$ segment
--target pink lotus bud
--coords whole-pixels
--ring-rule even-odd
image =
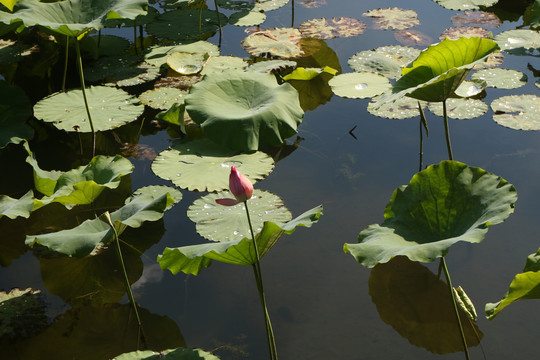
[[[249,179],[239,172],[236,167],[232,166],[229,178],[229,184],[230,190],[235,197],[235,199],[226,198],[220,199],[215,199],[216,203],[226,206],[233,206],[241,202],[243,202],[251,198],[254,190],[253,186]]]

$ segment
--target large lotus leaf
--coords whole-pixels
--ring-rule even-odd
[[[448,9],[455,10],[473,10],[478,9],[481,7],[488,7],[497,3],[499,0],[433,0],[441,6]]]
[[[33,209],[34,205],[34,201],[32,189],[23,196],[19,199],[14,199],[6,195],[0,195],[0,217],[6,216],[12,219],[20,217],[28,218]]]
[[[0,148],[3,148],[10,143],[16,144],[33,136],[34,132],[30,126],[26,124],[26,120],[32,115],[32,108],[30,102],[22,89],[16,86],[9,85],[7,81],[0,81]]]
[[[157,176],[171,181],[177,186],[193,191],[215,191],[228,189],[228,180],[231,166],[236,166],[253,183],[267,176],[273,170],[274,162],[270,156],[263,152],[259,151],[249,154],[240,154],[217,145],[207,139],[198,139],[189,141],[176,143],[170,148],[159,154],[152,164],[152,169]]]
[[[187,215],[192,221],[196,223],[196,229],[199,234],[209,240],[219,242],[240,240],[245,237],[250,238],[249,224],[247,218],[244,204],[240,203],[233,206],[225,206],[217,204],[214,200],[222,198],[235,198],[230,192],[220,192],[218,193],[211,193],[194,201],[187,211]],[[254,233],[261,231],[264,221],[270,221],[279,226],[284,224],[291,220],[292,216],[279,197],[271,193],[256,189],[249,200],[248,205]]]
[[[192,86],[189,93],[185,98],[186,109],[192,119],[201,126],[206,135],[215,142],[229,148],[245,151],[251,151],[270,146],[280,145],[287,138],[297,133],[297,126],[301,123],[304,113],[300,106],[297,92],[291,85],[286,83],[279,85],[273,75],[253,72],[232,72],[209,74],[200,82]]]
[[[163,13],[152,22],[147,25],[147,30],[149,34],[162,38],[165,38],[177,41],[194,40],[201,40],[210,35],[217,30],[219,25],[217,16],[219,16],[221,24],[227,24],[227,17],[223,14],[208,10],[190,9],[181,9]]]
[[[158,353],[150,350],[125,353],[114,357],[115,360],[218,360],[220,359],[216,356],[200,349],[182,348],[175,349],[170,349],[161,351]]]
[[[486,57],[498,48],[494,40],[478,38],[462,38],[457,40],[446,39],[436,45],[431,46],[420,54],[416,60],[408,67],[402,69],[403,75],[394,85],[392,89],[381,96],[377,102],[378,106],[388,101],[392,101],[403,96],[407,96],[426,101],[443,101],[451,96],[465,78],[474,65],[484,61]]]
[[[182,105],[184,102],[184,97],[188,92],[180,90],[176,88],[165,87],[161,87],[145,91],[145,92],[139,95],[139,99],[142,103],[151,107],[155,109],[170,109],[174,104]]]
[[[494,112],[493,117],[494,121],[503,126],[518,130],[540,130],[540,120],[538,116],[540,109],[540,98],[538,95],[528,94],[516,95],[504,96],[494,100],[491,104],[491,107]]]
[[[266,19],[266,15],[264,12],[245,10],[246,11],[237,12],[232,14],[229,19],[229,23],[235,26],[254,26],[262,24]]]
[[[506,307],[516,301],[524,299],[540,299],[540,249],[539,251],[528,256],[523,272],[515,276],[511,283],[508,291],[498,303],[487,303],[485,307],[487,318],[491,320],[501,311]]]
[[[86,94],[95,131],[104,131],[112,129],[133,121],[144,112],[144,106],[140,105],[137,98],[120,89],[113,88],[102,86],[91,87],[86,89]],[[34,113],[35,117],[46,122],[50,122],[60,130],[84,132],[91,132],[91,128],[87,116],[82,90],[79,89],[56,93],[39,101],[34,108]]]
[[[74,228],[40,235],[27,235],[25,243],[30,246],[39,245],[45,246],[52,250],[65,255],[76,257],[83,257],[91,254],[94,249],[107,243],[113,239],[114,233],[108,223],[100,218],[90,220],[86,220],[78,226]],[[169,194],[165,194],[156,199],[148,195],[140,195],[116,211],[110,214],[111,219],[119,235],[125,230],[126,226],[133,227],[140,227],[144,221],[155,221],[160,219],[167,208],[173,201]]]
[[[165,248],[163,254],[158,256],[158,261],[163,270],[168,269],[174,274],[180,271],[189,274],[197,275],[204,268],[210,266],[212,260],[215,260],[227,263],[241,265],[250,265],[254,264],[256,259],[255,250],[251,237],[238,240],[206,244],[186,246],[177,248]],[[322,206],[319,206],[306,212],[294,219],[281,226],[279,226],[271,222],[265,222],[261,231],[255,236],[258,249],[261,259],[278,240],[283,233],[288,234],[292,234],[298,226],[310,227],[317,222],[322,213]]]
[[[351,253],[363,266],[372,267],[378,263],[384,263],[396,256],[403,255],[414,261],[429,262],[445,255],[451,245],[460,241],[475,243],[482,241],[490,226],[504,221],[513,211],[517,195],[515,188],[503,179],[481,169],[453,161],[446,161],[431,166],[413,176],[409,184],[402,186],[395,190],[384,214],[385,220],[381,225],[370,225],[358,235],[359,244],[344,244],[345,253]]]
[[[0,13],[0,22],[9,23],[18,20],[22,20],[25,26],[41,25],[64,35],[76,37],[91,29],[101,29],[104,25],[105,20],[116,18],[134,18],[138,15],[146,13],[146,9],[148,4],[146,0],[76,0],[62,1],[51,3],[46,3],[35,0],[22,0],[15,5],[15,11],[11,13],[4,12]]]

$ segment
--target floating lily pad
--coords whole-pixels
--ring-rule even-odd
[[[513,211],[517,196],[515,188],[503,179],[483,170],[453,161],[445,161],[436,165],[432,165],[413,176],[410,183],[396,189],[384,213],[385,221],[380,225],[370,225],[358,235],[358,244],[344,244],[344,251],[353,255],[359,263],[367,267],[372,267],[379,263],[385,263],[396,256],[403,255],[414,261],[429,262],[446,255],[451,245],[461,241],[473,243],[481,242],[488,231],[488,227],[503,222]]]
[[[181,41],[190,40],[201,40],[213,34],[219,27],[216,12],[204,9],[181,9],[163,13],[152,22],[148,24],[146,28],[149,34],[162,38]],[[218,12],[222,24],[227,24],[227,17]]]
[[[503,52],[504,51],[516,55],[534,55],[538,56],[540,53],[540,32],[532,30],[522,29],[516,30],[507,30],[495,36],[495,40]]]
[[[114,357],[115,360],[219,360],[218,357],[208,352],[198,349],[194,349],[182,347],[181,348],[164,350],[158,353],[150,350],[125,353]]]
[[[154,66],[159,67],[165,64],[168,55],[175,52],[195,53],[206,54],[210,56],[217,56],[220,54],[219,49],[216,45],[206,41],[198,41],[193,43],[164,46],[155,46],[149,49],[144,55],[145,62]]]
[[[254,3],[254,7],[253,11],[262,11],[264,12],[278,9],[284,6],[288,3],[289,3],[289,0],[255,0]]]
[[[137,98],[120,89],[101,86],[87,88],[86,93],[93,122],[95,131],[106,131],[124,125],[137,119],[143,112],[144,106],[138,104]],[[87,114],[81,90],[71,90],[69,91],[56,93],[39,101],[34,108],[34,114],[36,118],[51,123],[60,130],[70,131],[87,132],[91,131],[90,125],[87,118]]]
[[[407,65],[418,57],[420,50],[411,47],[397,46],[386,46],[371,50],[363,51],[355,54],[349,59],[348,64],[355,72],[375,72],[392,79],[399,78],[401,75],[401,68]]]
[[[176,144],[159,154],[152,164],[152,169],[156,175],[164,179],[169,180],[179,187],[193,191],[219,191],[228,189],[228,178],[231,166],[236,166],[249,179],[254,183],[268,175],[274,167],[274,161],[270,156],[260,151],[249,154],[239,154],[233,151],[225,149],[206,139],[199,139]]]
[[[26,139],[30,139],[34,134],[34,130],[26,122],[32,114],[32,108],[29,100],[23,90],[17,86],[11,85],[5,81],[0,81],[0,149],[11,143],[17,144]]]
[[[189,274],[197,275],[202,269],[211,265],[212,260],[215,260],[227,263],[241,265],[252,265],[256,262],[255,249],[251,237],[238,240],[187,246],[176,248],[165,248],[163,254],[158,256],[158,261],[163,270],[168,269],[174,274],[180,271]],[[279,226],[269,221],[265,222],[261,231],[255,235],[257,248],[261,258],[271,249],[279,239],[283,233],[288,234],[292,234],[298,226],[310,227],[317,222],[322,213],[322,206],[319,206],[306,212],[294,219],[281,226]]]
[[[253,26],[262,24],[266,20],[266,16],[263,12],[246,10],[241,12],[233,13],[229,19],[229,23],[236,26]]]
[[[420,115],[418,105],[419,101],[421,106],[423,110],[427,106],[427,102],[421,101],[407,97],[403,97],[393,102],[386,103],[378,108],[374,107],[376,97],[369,103],[367,107],[367,111],[372,114],[379,117],[393,119],[403,119],[415,117],[419,117]]]
[[[484,115],[488,109],[488,105],[482,101],[477,99],[462,98],[464,99],[456,98],[451,98],[447,100],[446,99],[447,115],[449,118],[458,119],[470,119],[478,117]],[[440,102],[429,103],[429,110],[436,115],[443,117],[443,104]]]
[[[139,95],[139,99],[142,103],[151,107],[155,109],[169,109],[175,104],[183,104],[184,100],[184,96],[187,95],[187,91],[183,91],[176,88],[166,87],[159,87],[145,92]]]
[[[166,61],[170,68],[180,74],[186,75],[190,75],[198,73],[202,70],[204,63],[206,59],[206,55],[201,53],[172,52],[168,55]]]
[[[480,27],[460,26],[462,27],[457,27],[449,28],[443,31],[439,37],[439,40],[443,40],[447,38],[451,40],[456,40],[462,37],[471,37],[488,38],[492,38],[491,32],[487,30]]]
[[[238,57],[230,56],[213,56],[208,58],[201,73],[203,75],[214,73],[221,73],[226,72],[230,70],[244,70],[247,66],[247,62],[243,59]]]
[[[33,192],[30,190],[23,196],[19,199],[14,199],[6,195],[0,195],[0,217],[6,216],[12,219],[20,217],[28,218],[33,209],[34,205],[34,201]]]
[[[494,112],[493,119],[502,126],[518,130],[540,130],[540,119],[538,115],[540,112],[540,97],[536,95],[513,95],[501,97],[495,100],[491,103],[491,107]]]
[[[215,142],[229,148],[245,151],[249,151],[270,146],[279,145],[287,138],[297,133],[297,126],[301,123],[304,113],[300,106],[297,92],[290,84],[286,83],[279,85],[273,75],[250,72],[234,72],[208,74],[202,81],[192,86],[189,93],[185,98],[186,110],[194,121],[200,125],[206,135]]]
[[[295,80],[301,80],[308,81],[313,79],[323,73],[331,74],[332,75],[336,75],[337,71],[336,69],[333,69],[328,66],[324,68],[307,68],[299,67],[294,70],[289,74],[283,77],[284,81]]]
[[[441,6],[448,9],[455,10],[476,10],[481,8],[479,7],[489,7],[497,3],[499,0],[433,0]]]
[[[420,24],[416,11],[410,10],[406,10],[395,7],[394,8],[376,9],[368,11],[362,14],[362,16],[374,18],[374,26],[376,29],[389,30],[387,29],[396,30],[402,30],[410,28]]]
[[[492,53],[486,58],[484,62],[480,62],[474,65],[473,70],[478,70],[491,68],[495,68],[499,66],[503,63],[504,59],[504,53],[500,52],[495,52],[493,53]]]
[[[203,237],[209,240],[218,242],[235,241],[251,237],[244,204],[240,203],[233,206],[225,206],[217,204],[214,200],[224,198],[235,198],[229,191],[212,193],[196,200],[189,208],[186,215],[195,223],[197,232]],[[248,205],[252,222],[253,230],[256,233],[261,232],[264,221],[270,221],[279,226],[281,226],[291,220],[292,216],[289,210],[284,206],[283,202],[278,196],[268,192],[255,189],[252,197],[248,201]]]
[[[367,98],[382,94],[383,92],[391,87],[389,80],[385,76],[369,72],[358,72],[354,73],[350,73],[337,75],[329,81],[329,84],[336,95],[347,98]]]
[[[260,61],[250,65],[247,69],[248,71],[252,71],[264,73],[268,73],[274,70],[278,70],[283,68],[290,67],[295,68],[297,64],[296,62],[288,60],[268,60],[264,61]]]
[[[218,7],[224,9],[237,11],[250,10],[254,8],[254,4],[250,1],[238,0],[217,0]]]
[[[487,82],[483,80],[479,79],[474,79],[472,80],[467,80],[463,81],[460,85],[455,91],[455,95],[466,98],[467,97],[472,97],[477,95],[484,91],[487,86]]]
[[[488,69],[480,70],[474,73],[471,77],[471,79],[479,79],[483,80],[487,82],[487,86],[492,87],[506,89],[513,89],[518,88],[526,84],[527,80],[527,76],[523,73],[519,71],[508,69],[502,69],[498,68],[496,69]]]
[[[303,52],[300,46],[301,34],[299,30],[291,28],[278,28],[274,29],[258,31],[251,34],[242,40],[242,46],[247,52],[254,56],[269,56],[285,58],[290,58],[302,56]]]
[[[433,39],[429,36],[419,31],[415,30],[400,30],[393,33],[396,40],[402,44],[407,45],[415,46],[420,45],[428,45],[433,43]]]
[[[353,18],[341,17],[337,18],[333,17],[330,21],[325,18],[309,20],[300,24],[299,31],[303,34],[301,36],[319,39],[325,39],[356,36],[361,34],[365,31],[366,25],[364,22]]]
[[[451,19],[453,24],[456,26],[472,25],[487,28],[495,28],[499,27],[502,23],[498,16],[492,12],[480,11],[466,11],[454,15]]]
[[[305,8],[319,8],[320,6],[327,5],[327,1],[325,0],[307,0],[300,2],[301,3],[299,4]]]
[[[84,74],[87,81],[95,82],[102,81],[111,86],[132,86],[141,84],[145,82],[153,80],[159,76],[159,72],[158,68],[147,64],[140,64],[140,60],[137,56],[131,55],[124,56],[102,57],[85,68]]]

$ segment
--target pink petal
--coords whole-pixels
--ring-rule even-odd
[[[221,199],[216,199],[215,202],[221,205],[228,206],[233,206],[237,204],[239,202],[235,199],[228,198],[225,198]]]
[[[236,167],[232,166],[229,178],[229,184],[230,190],[236,198],[238,202],[243,202],[251,198],[254,190],[251,181],[237,170]]]

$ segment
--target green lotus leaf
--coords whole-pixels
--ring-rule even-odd
[[[184,119],[185,113],[185,104],[178,104],[174,103],[168,110],[160,112],[156,115],[156,119],[175,125],[179,126],[181,133],[186,134]]]
[[[10,10],[11,11],[13,11],[14,6],[19,0],[0,0],[0,3]]]
[[[376,109],[374,105],[377,99],[376,97],[368,104],[367,111],[372,114],[379,117],[391,119],[403,119],[417,117],[420,115],[419,112],[418,103],[420,102],[422,109],[423,109],[427,106],[426,102],[421,101],[407,97],[400,98],[394,101],[386,103]]]
[[[359,52],[354,55],[348,60],[348,64],[354,71],[359,72],[365,71],[368,72],[375,72],[392,79],[396,79],[401,77],[401,69],[417,58],[420,53],[420,50],[411,47],[399,46],[384,46],[376,49]]]
[[[0,217],[6,216],[12,219],[20,217],[28,218],[33,209],[34,205],[34,199],[32,189],[19,199],[14,199],[6,195],[0,195]]]
[[[109,35],[101,34],[102,35],[91,36],[84,39],[89,39],[94,41],[97,49],[100,57],[109,56],[117,56],[121,55],[126,52],[130,48],[130,44],[129,40],[123,37],[113,35]],[[86,76],[86,69],[85,74]]]
[[[239,12],[233,13],[229,18],[229,23],[235,26],[254,26],[262,24],[266,19],[266,15],[264,12],[245,10]]]
[[[218,360],[220,359],[216,356],[200,349],[183,348],[163,350],[158,353],[150,350],[130,352],[131,353],[125,353],[114,357],[115,360]]]
[[[299,67],[294,70],[289,74],[283,77],[283,80],[287,81],[292,80],[301,80],[308,81],[313,79],[322,73],[327,73],[332,75],[336,75],[337,70],[327,66],[324,68],[309,68]]]
[[[481,169],[453,161],[444,161],[439,164],[431,166],[413,176],[410,183],[396,189],[384,213],[384,222],[380,225],[370,225],[358,235],[358,244],[344,244],[344,251],[353,255],[359,263],[367,267],[372,267],[379,263],[385,263],[396,256],[403,255],[414,261],[429,262],[445,255],[453,244],[461,241],[476,243],[482,241],[487,232],[489,226],[502,222],[512,213],[517,196],[515,188],[503,179]]]
[[[287,60],[267,60],[265,61],[261,61],[251,64],[247,69],[247,71],[252,71],[264,73],[268,73],[274,70],[278,70],[284,68],[292,67],[292,68],[296,67],[297,63],[293,61]]]
[[[92,253],[96,247],[102,246],[112,240],[114,236],[114,232],[106,221],[99,218],[83,221],[79,226],[74,228],[40,235],[27,235],[25,243],[30,246],[41,245],[62,254],[73,257],[83,257]],[[147,195],[140,195],[116,211],[109,215],[119,235],[125,230],[126,226],[133,227],[140,227],[144,221],[156,221],[163,217],[163,213],[173,201],[168,193],[155,199],[151,196]]]
[[[189,274],[197,275],[202,269],[211,265],[212,260],[215,260],[227,263],[241,265],[250,265],[254,264],[256,258],[255,251],[251,237],[239,240],[187,246],[176,248],[165,248],[164,253],[158,256],[158,261],[163,270],[168,269],[174,274],[180,271]],[[279,239],[283,233],[288,234],[292,234],[298,226],[310,227],[317,222],[322,213],[322,206],[319,206],[306,212],[294,219],[281,226],[279,226],[271,222],[265,222],[261,231],[255,236],[258,250],[262,258]]]
[[[201,72],[202,75],[213,73],[217,73],[226,72],[230,70],[244,70],[247,66],[247,62],[243,59],[238,57],[230,56],[212,56],[208,58]]]
[[[166,46],[156,46],[152,47],[145,52],[144,57],[145,62],[154,66],[159,67],[165,64],[168,55],[175,52],[198,53],[203,54],[207,54],[210,56],[220,56],[219,48],[215,45],[206,41],[198,41],[193,43],[172,45]]]
[[[139,95],[139,99],[142,103],[151,107],[155,109],[170,109],[174,104],[181,105],[184,103],[184,96],[187,95],[187,91],[183,91],[176,88],[166,87],[160,87],[149,90]]]
[[[284,6],[289,3],[289,0],[256,0],[254,3],[255,7],[254,5],[253,11],[262,11],[264,12],[278,9]]]
[[[510,284],[509,289],[500,301],[496,303],[487,303],[485,307],[487,318],[491,320],[506,307],[516,301],[526,299],[540,299],[540,249],[539,251],[528,256],[525,266],[522,273],[516,275]]]
[[[451,96],[465,78],[470,70],[477,64],[485,60],[487,56],[497,50],[497,45],[493,40],[478,38],[461,38],[457,40],[446,39],[436,45],[431,46],[424,50],[410,66],[402,69],[403,75],[394,85],[392,89],[378,98],[376,106],[380,106],[385,102],[394,100],[403,96],[407,96],[426,101],[443,101]]]
[[[518,88],[526,84],[527,80],[527,76],[523,73],[515,70],[507,69],[495,68],[497,69],[486,69],[480,70],[471,75],[471,79],[479,79],[483,80],[487,82],[487,86],[492,87],[504,89],[513,89]]]
[[[157,199],[164,195],[164,194],[168,193],[171,198],[167,207],[165,210],[168,210],[182,199],[183,195],[180,191],[174,188],[168,186],[150,185],[137,189],[130,198],[126,199],[126,204],[130,202],[134,199],[141,195],[147,195],[153,198],[153,199]]]
[[[215,142],[229,148],[245,151],[251,151],[270,146],[280,145],[287,138],[297,133],[297,126],[301,123],[304,113],[300,106],[297,91],[290,85],[286,83],[279,85],[273,75],[250,72],[231,72],[208,75],[200,82],[192,86],[189,93],[185,98],[186,110],[192,119],[200,125],[206,135]]]
[[[268,56],[284,58],[292,58],[302,56],[304,53],[300,46],[300,42],[302,38],[299,30],[292,28],[277,28],[273,29],[257,31],[246,37],[241,43],[244,49],[250,54],[257,57],[262,56]]]
[[[145,107],[139,104],[137,98],[120,89],[113,88],[102,86],[96,86],[85,89],[93,122],[95,131],[106,131],[123,125],[133,121],[141,115]],[[56,93],[39,101],[34,108],[34,113],[35,117],[46,122],[51,122],[58,129],[67,131],[90,132],[91,128],[87,118],[87,114],[81,89]]]
[[[34,130],[25,122],[32,114],[32,107],[29,100],[22,89],[16,86],[11,85],[5,81],[0,81],[0,149],[11,143],[17,144],[26,139],[30,139],[34,134]]]
[[[488,7],[496,4],[499,0],[433,0],[441,6],[448,9],[455,10],[477,10],[481,7]]]
[[[412,10],[406,10],[395,7],[394,8],[376,9],[368,11],[362,14],[362,16],[374,18],[374,24],[375,28],[385,30],[389,29],[396,30],[403,30],[420,24],[417,13]]]
[[[217,0],[217,3],[219,7],[225,9],[238,11],[249,10],[253,9],[255,5],[251,2],[250,1],[236,0]]]
[[[189,141],[177,143],[157,156],[152,164],[152,169],[156,175],[164,179],[169,180],[179,187],[194,191],[221,191],[229,188],[228,180],[231,166],[235,166],[253,183],[265,177],[273,170],[274,160],[266,153],[259,151],[249,154],[243,154],[223,148],[206,139],[198,139]]]
[[[168,55],[166,61],[170,68],[180,74],[186,75],[190,75],[195,74],[201,71],[203,67],[204,63],[206,59],[206,54],[198,53],[174,52]]]
[[[487,82],[483,80],[479,79],[473,79],[471,80],[464,80],[455,91],[455,95],[461,97],[465,98],[472,97],[478,95],[484,91],[487,86]]]
[[[385,76],[369,72],[356,72],[354,73],[349,73],[337,75],[328,82],[332,89],[332,90],[336,95],[347,98],[366,98],[376,96],[381,94],[391,87],[389,80]]]
[[[518,130],[540,130],[540,120],[538,116],[540,109],[540,97],[536,95],[528,95],[513,95],[501,97],[495,100],[491,103],[491,107],[494,112],[493,118],[495,122],[506,127]]]
[[[538,30],[540,27],[540,1],[536,0],[533,4],[528,7],[523,15],[523,21],[524,25],[527,25],[532,29]]]
[[[9,23],[19,20],[23,21],[24,25],[28,27],[36,25],[44,26],[56,32],[69,36],[76,37],[92,29],[99,30],[104,26],[104,22],[108,19],[117,18],[134,18],[138,15],[146,13],[146,9],[148,4],[146,0],[97,0],[93,1],[79,0],[62,1],[50,3],[46,3],[35,0],[21,0],[15,6],[14,13],[0,12],[0,22]]]
[[[540,35],[539,31],[524,29],[519,29],[515,30],[509,30],[502,32],[495,36],[495,40],[501,49],[502,51],[516,55],[534,55],[538,56],[540,51]]]
[[[223,198],[235,198],[232,194],[228,192],[211,193],[196,200],[189,208],[187,212],[188,217],[195,223],[197,232],[203,237],[209,240],[219,242],[240,240],[245,237],[250,238],[249,227],[244,204],[240,203],[233,206],[225,206],[217,204],[215,200]],[[291,220],[292,216],[279,197],[271,193],[256,189],[253,194],[248,203],[253,229],[255,233],[261,231],[264,221],[270,221],[279,226],[284,224]]]
[[[215,11],[194,9],[181,9],[163,13],[152,22],[148,24],[146,28],[149,34],[153,35],[160,38],[164,38],[176,41],[190,41],[203,39],[216,31],[219,25]],[[221,24],[227,24],[227,17],[218,12],[220,18]]]
[[[451,40],[456,40],[462,37],[473,37],[488,38],[492,38],[492,33],[485,29],[478,27],[464,26],[459,27],[452,27],[447,29],[443,31],[439,37],[441,41],[447,38]]]
[[[103,57],[87,66],[84,73],[86,80],[94,82],[103,81],[108,86],[133,86],[142,84],[155,79],[160,75],[158,68],[144,63],[140,63],[140,57],[133,55],[118,56]]]
[[[320,39],[325,39],[357,36],[361,34],[365,31],[366,25],[364,22],[353,18],[341,17],[337,18],[335,17],[330,20],[325,18],[308,20],[299,25],[299,30],[305,38],[306,37]]]
[[[458,98],[451,98],[446,101],[447,115],[449,118],[458,119],[471,119],[482,116],[486,113],[488,109],[488,105],[482,101],[477,99],[472,99],[466,98],[462,99]],[[435,103],[429,103],[429,110],[433,113],[439,116],[443,117],[443,105],[440,101]]]
[[[498,16],[493,13],[485,11],[465,11],[457,14],[451,17],[452,22],[455,26],[470,25],[485,28],[495,28],[499,27],[502,23]]]

